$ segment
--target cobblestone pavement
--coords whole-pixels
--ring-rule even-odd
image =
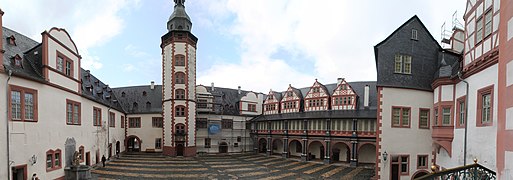
[[[360,167],[356,168],[330,164],[326,165],[319,162],[300,162],[294,159],[287,159],[273,156],[269,157],[259,154],[218,155],[195,157],[168,157],[158,154],[140,153],[138,154],[126,154],[118,159],[114,159],[107,163],[106,167],[98,167],[92,170],[93,179],[107,180],[114,179],[219,179],[262,179],[266,180],[285,179],[352,179],[364,180],[369,179],[373,176],[373,169]]]

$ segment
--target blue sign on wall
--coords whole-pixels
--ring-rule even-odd
[[[217,134],[221,132],[221,128],[219,124],[209,124],[208,130],[209,134]]]

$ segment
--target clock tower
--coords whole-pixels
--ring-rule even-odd
[[[162,59],[162,75],[163,93],[162,106],[164,123],[163,130],[163,154],[170,156],[196,156],[196,151],[195,126],[196,112],[195,91],[196,79],[196,52],[197,38],[191,33],[192,25],[191,21],[185,10],[185,0],[174,0],[174,10],[167,23],[168,32],[161,37]]]

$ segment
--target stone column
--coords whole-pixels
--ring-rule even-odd
[[[288,158],[289,154],[288,156],[289,152],[288,154],[289,150],[288,143],[288,137],[285,137],[283,140],[283,148],[284,146],[282,156],[284,158]]]
[[[357,155],[358,149],[358,142],[355,138],[354,140],[351,140],[352,146],[351,158],[350,165],[351,167],[355,167],[358,166],[358,153]]]

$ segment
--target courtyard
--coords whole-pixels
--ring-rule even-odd
[[[93,179],[101,179],[105,180],[112,179],[269,179],[267,180],[277,179],[370,179],[374,173],[372,168],[357,167],[350,167],[340,164],[331,164],[327,165],[320,162],[304,162],[294,159],[286,159],[276,156],[267,157],[261,154],[214,155],[195,157],[168,157],[153,153],[138,153],[136,154],[126,154],[119,158],[108,161],[106,167],[98,167],[92,170]]]

